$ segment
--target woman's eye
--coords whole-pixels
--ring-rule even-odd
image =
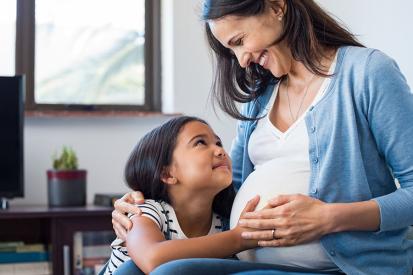
[[[217,141],[219,142],[216,142],[216,145],[220,147],[223,147],[223,145],[221,141]]]
[[[244,39],[241,38],[237,39],[235,42],[234,40],[234,45],[237,46],[238,46],[242,45],[243,41],[243,40]]]

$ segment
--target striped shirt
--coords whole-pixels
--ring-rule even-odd
[[[187,237],[181,229],[174,210],[171,205],[164,202],[151,200],[145,200],[144,204],[136,205],[142,210],[142,216],[148,217],[155,222],[155,223],[163,233],[166,240],[187,239]],[[118,238],[111,243],[112,253],[104,274],[112,274],[121,264],[130,259],[124,241]],[[214,213],[210,230],[208,235],[224,231],[223,230],[223,225],[220,216]]]

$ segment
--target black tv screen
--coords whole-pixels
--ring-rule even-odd
[[[0,198],[6,198],[23,197],[24,184],[23,181],[23,131],[24,109],[24,76],[2,77],[0,76]]]

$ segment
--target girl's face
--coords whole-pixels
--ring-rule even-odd
[[[232,182],[232,168],[230,159],[225,151],[219,138],[208,125],[197,121],[192,121],[183,126],[177,139],[177,143],[173,155],[173,161],[169,168],[169,172],[170,176],[175,177],[179,184],[194,191],[209,191],[215,194],[229,186]]]
[[[230,15],[214,20],[208,22],[213,35],[223,46],[231,50],[236,57],[241,67],[246,68],[252,63],[256,63],[268,70],[276,77],[280,77],[286,74],[290,71],[291,63],[291,54],[284,42],[273,45],[275,41],[279,38],[282,32],[282,27],[283,13],[281,9],[276,10],[268,7],[266,12],[260,15],[255,16],[243,17]]]

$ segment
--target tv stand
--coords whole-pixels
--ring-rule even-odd
[[[22,241],[26,243],[42,243],[51,248],[50,260],[52,263],[53,274],[66,275],[74,274],[73,245],[75,231],[100,231],[113,230],[111,222],[111,213],[113,209],[110,207],[101,207],[97,206],[50,208],[47,206],[12,206],[6,210],[0,210],[0,214],[1,242]]]
[[[9,207],[9,200],[8,202],[7,198],[0,198],[0,209],[8,209]]]

